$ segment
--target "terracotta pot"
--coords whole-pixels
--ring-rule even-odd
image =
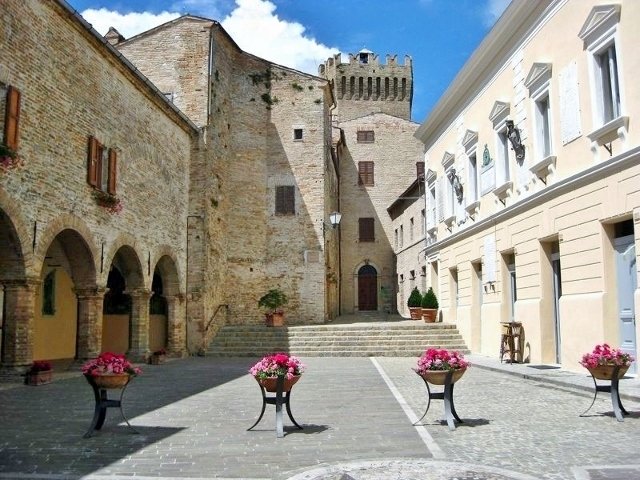
[[[422,313],[422,317],[425,323],[433,323],[436,321],[438,309],[428,309],[422,308],[421,311]]]
[[[91,378],[86,378],[89,382],[93,381],[98,388],[107,389],[119,389],[124,387],[129,381],[131,375],[124,373],[126,374],[106,374],[95,376],[91,376]]]
[[[45,371],[41,371],[32,373],[27,373],[25,377],[25,384],[27,385],[36,386],[50,383],[52,380],[52,376],[53,370],[49,370]]]
[[[418,374],[428,382],[435,385],[444,385],[448,371],[442,370],[431,370],[420,374]],[[451,384],[457,382],[463,375],[466,372],[466,368],[454,370],[452,377]]]
[[[156,355],[152,354],[149,358],[149,364],[156,365],[162,364],[165,363],[166,359],[166,355]]]
[[[421,319],[422,311],[421,307],[409,307],[410,314],[410,318],[413,320],[419,320]]]
[[[267,327],[278,327],[284,325],[284,312],[274,312],[265,314],[265,319]]]
[[[277,385],[277,377],[272,377],[264,379],[256,379],[260,385],[264,387],[267,392],[275,393]],[[283,392],[289,392],[295,383],[300,379],[300,374],[290,379],[285,378],[284,381]]]
[[[615,368],[615,365],[600,365],[594,368],[588,368],[589,371],[594,378],[604,380],[611,380],[613,377],[613,372]],[[629,366],[624,366],[619,368],[618,374],[617,378],[619,379],[623,377],[628,370]]]

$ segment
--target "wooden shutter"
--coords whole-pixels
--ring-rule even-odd
[[[359,162],[358,166],[359,170],[359,178],[358,183],[359,185],[372,186],[374,185],[374,162],[370,161],[365,161],[363,162]]]
[[[375,240],[374,218],[359,218],[359,241],[368,242],[376,241]]]
[[[292,186],[276,186],[276,205],[275,214],[295,214],[295,188]]]
[[[95,137],[91,136],[90,135],[88,143],[88,157],[87,162],[88,166],[87,175],[87,180],[90,185],[94,187],[98,188],[99,184],[99,169],[100,165],[99,156],[100,147],[99,143]]]
[[[19,125],[21,92],[13,86],[9,86],[7,90],[6,102],[5,119],[4,142],[6,146],[15,151],[18,149],[19,143]]]
[[[109,194],[116,195],[116,179],[117,157],[117,152],[113,149],[109,149],[108,154],[108,176],[107,191]]]

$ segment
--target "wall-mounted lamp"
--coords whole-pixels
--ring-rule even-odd
[[[338,227],[340,223],[342,215],[340,212],[334,211],[329,215],[329,219],[330,221],[329,225],[334,229]],[[327,223],[323,221],[322,223],[323,227],[323,233],[324,235],[326,229]]]
[[[514,122],[511,120],[506,120],[507,134],[508,138],[512,145],[513,149],[516,154],[516,159],[519,161],[523,161],[525,157],[525,147],[522,143],[519,129],[514,126]]]

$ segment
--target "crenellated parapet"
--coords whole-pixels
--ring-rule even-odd
[[[398,62],[398,56],[387,54],[382,64],[378,55],[368,50],[364,49],[354,54],[348,54],[348,61],[344,62],[342,54],[336,54],[319,67],[319,75],[329,79],[332,83],[340,112],[340,116],[342,120],[368,114],[374,111],[386,113],[406,119],[410,118],[413,82],[412,61],[411,56],[405,55],[403,63]],[[375,105],[368,102],[376,102]]]

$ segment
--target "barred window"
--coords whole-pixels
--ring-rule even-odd
[[[359,241],[364,242],[371,242],[375,241],[374,218],[359,218]]]
[[[288,215],[295,214],[295,186],[276,186],[276,192],[275,213],[278,215]]]
[[[357,142],[360,143],[373,143],[375,139],[374,132],[373,130],[363,130],[357,132]]]

